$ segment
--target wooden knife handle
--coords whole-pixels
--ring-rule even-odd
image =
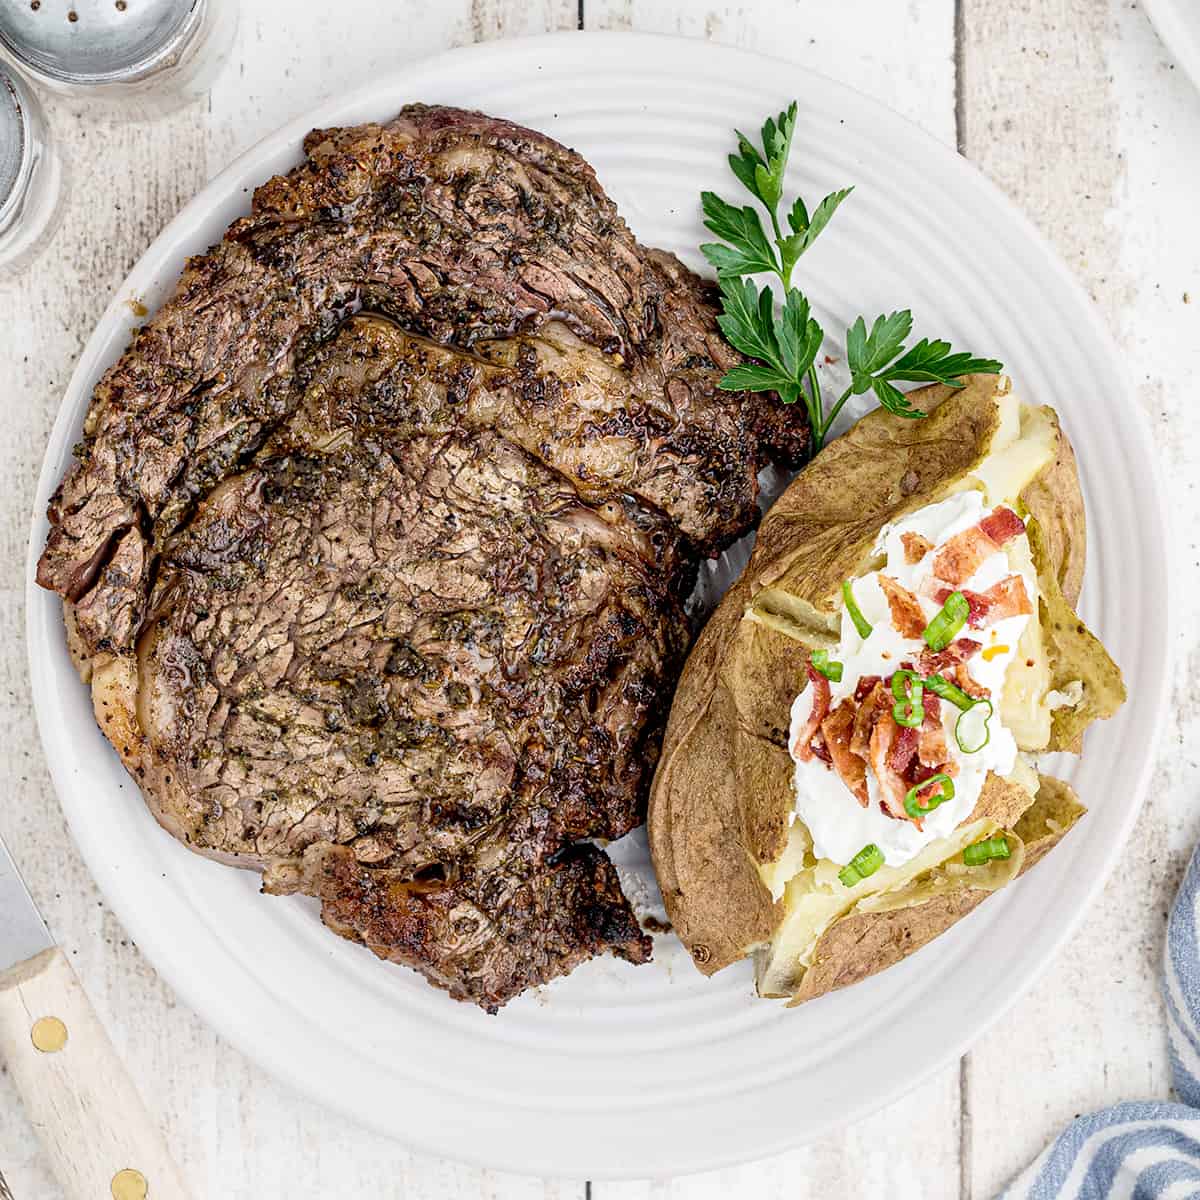
[[[68,961],[59,948],[52,948],[0,975],[0,1053],[16,1083],[27,1112],[69,1200],[189,1200],[189,1195],[155,1120],[151,1119]]]

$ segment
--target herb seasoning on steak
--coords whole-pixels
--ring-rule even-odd
[[[202,854],[263,872],[265,891],[318,896],[328,926],[488,1010],[604,951],[645,962],[651,949],[597,840],[617,838],[640,823],[671,694],[691,633],[682,607],[698,563],[753,526],[760,467],[800,461],[808,443],[801,413],[767,396],[719,391],[718,379],[739,358],[718,335],[710,288],[670,256],[638,245],[582,158],[541,135],[476,113],[412,105],[390,123],[310,133],[304,165],[267,183],[216,248],[190,260],[175,292],[96,387],[76,461],[55,493],[38,581],[63,595],[71,650],[92,691],[97,718],[165,829]]]

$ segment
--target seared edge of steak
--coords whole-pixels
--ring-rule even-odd
[[[65,596],[71,650],[92,685],[96,716],[165,828],[201,854],[264,871],[267,890],[319,894],[329,926],[488,1008],[606,948],[636,963],[650,954],[606,857],[579,839],[617,837],[639,823],[688,629],[682,607],[699,555],[714,553],[755,522],[758,468],[804,455],[808,430],[770,397],[720,391],[720,374],[739,360],[716,328],[711,287],[668,255],[638,246],[582,159],[544,136],[474,113],[412,105],[391,123],[310,133],[305,164],[257,189],[252,210],[206,255],[191,259],[176,291],[97,386],[75,462],[55,493],[38,581]]]
[[[515,994],[565,974],[590,957],[606,951],[637,965],[649,961],[653,943],[641,930],[622,893],[614,867],[600,849],[585,843],[568,847],[555,862],[521,881],[504,899],[502,911],[473,895],[363,867],[348,848],[321,843],[306,850],[300,870],[279,886],[268,876],[264,890],[298,890],[321,899],[324,923],[345,938],[363,943],[379,957],[418,969],[457,999],[470,999],[493,1013]],[[426,950],[433,943],[442,948],[441,958],[431,965]]]

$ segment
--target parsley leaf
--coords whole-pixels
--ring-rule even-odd
[[[856,394],[867,390],[874,374],[880,370],[899,353],[912,328],[912,312],[905,310],[877,318],[868,334],[861,315],[853,324],[847,334],[847,360]]]
[[[719,384],[723,390],[775,390],[786,404],[806,399],[804,380],[823,341],[823,330],[811,315],[807,300],[795,288],[789,292],[781,312],[776,314],[774,296],[769,288],[758,289],[750,280],[726,279],[721,280],[723,310],[717,321],[727,340],[744,354],[759,361],[738,366],[727,372]]]
[[[948,342],[922,339],[887,369],[883,376],[885,379],[912,382],[936,382],[960,387],[960,376],[978,373],[993,374],[1002,371],[1002,364],[997,360],[976,358],[964,352],[953,353]]]
[[[781,239],[779,243],[783,267],[783,274],[790,277],[790,272],[799,258],[812,244],[827,225],[839,206],[853,191],[852,186],[827,195],[820,203],[810,220],[803,200],[798,196],[787,216],[789,227],[792,231],[791,235]]]
[[[782,360],[795,384],[797,392],[801,391],[803,379],[814,362],[824,339],[823,329],[811,315],[809,302],[798,289],[789,289],[782,311],[781,319],[776,322],[776,335],[780,346]]]
[[[974,373],[998,373],[1003,367],[997,360],[976,358],[966,353],[952,351],[949,342],[923,339],[904,352],[904,344],[913,329],[911,311],[905,310],[877,318],[869,333],[862,317],[858,318],[847,333],[847,357],[851,375],[851,395],[872,390],[883,407],[899,416],[916,420],[928,414],[914,407],[907,397],[895,387],[893,381],[941,383],[961,387],[961,376]]]
[[[732,278],[720,280],[724,312],[718,317],[718,324],[726,339],[743,354],[769,363],[779,361],[780,353],[774,330],[774,298],[769,288],[764,288],[761,294],[751,281]]]
[[[729,156],[729,165],[739,180],[769,211],[776,210],[781,197],[783,176],[786,168],[797,117],[797,104],[794,100],[789,107],[775,118],[767,118],[761,130],[762,152],[740,131],[735,131],[738,138],[738,154]]]
[[[718,274],[723,308],[717,322],[727,340],[749,360],[727,372],[719,385],[726,390],[776,391],[783,403],[805,402],[811,428],[813,452],[818,450],[849,397],[871,391],[886,410],[911,420],[925,416],[895,384],[935,382],[961,387],[964,374],[1000,372],[1001,363],[952,350],[948,342],[923,338],[906,350],[914,322],[909,310],[879,316],[868,329],[864,318],[858,317],[847,332],[846,344],[851,383],[826,414],[815,362],[825,337],[803,293],[790,285],[793,268],[822,232],[854,188],[839,189],[825,196],[811,214],[802,197],[796,197],[785,213],[786,233],[780,219],[783,185],[797,121],[797,105],[794,101],[787,109],[763,122],[759,145],[737,130],[737,152],[727,159],[735,177],[768,213],[770,233],[753,206],[736,207],[712,192],[701,193],[705,227],[720,240],[699,247]],[[784,288],[784,302],[778,314],[770,287],[759,288],[745,276],[767,273],[777,276]]]
[[[709,242],[699,248],[720,275],[742,275],[778,271],[775,253],[763,229],[760,217],[751,207],[736,208],[711,192],[703,192],[702,201],[706,228],[729,245]]]
[[[721,276],[770,272],[779,277],[786,290],[790,285],[791,273],[798,259],[809,249],[852,188],[832,193],[821,201],[811,218],[802,199],[797,198],[786,215],[788,233],[781,227],[779,208],[782,199],[783,185],[797,119],[797,106],[794,101],[786,110],[766,120],[761,131],[761,148],[737,130],[738,151],[727,159],[736,178],[767,211],[772,233],[769,236],[758,213],[750,206],[739,208],[711,192],[701,193],[706,226],[722,242],[702,244],[701,251]]]

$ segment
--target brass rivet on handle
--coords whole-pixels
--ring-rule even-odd
[[[43,1017],[35,1022],[31,1030],[31,1040],[36,1049],[44,1053],[54,1053],[63,1049],[68,1039],[68,1030],[64,1023],[57,1017]]]
[[[148,1185],[144,1176],[137,1170],[129,1168],[119,1171],[113,1178],[111,1184],[111,1192],[114,1200],[146,1200],[148,1193]]]

